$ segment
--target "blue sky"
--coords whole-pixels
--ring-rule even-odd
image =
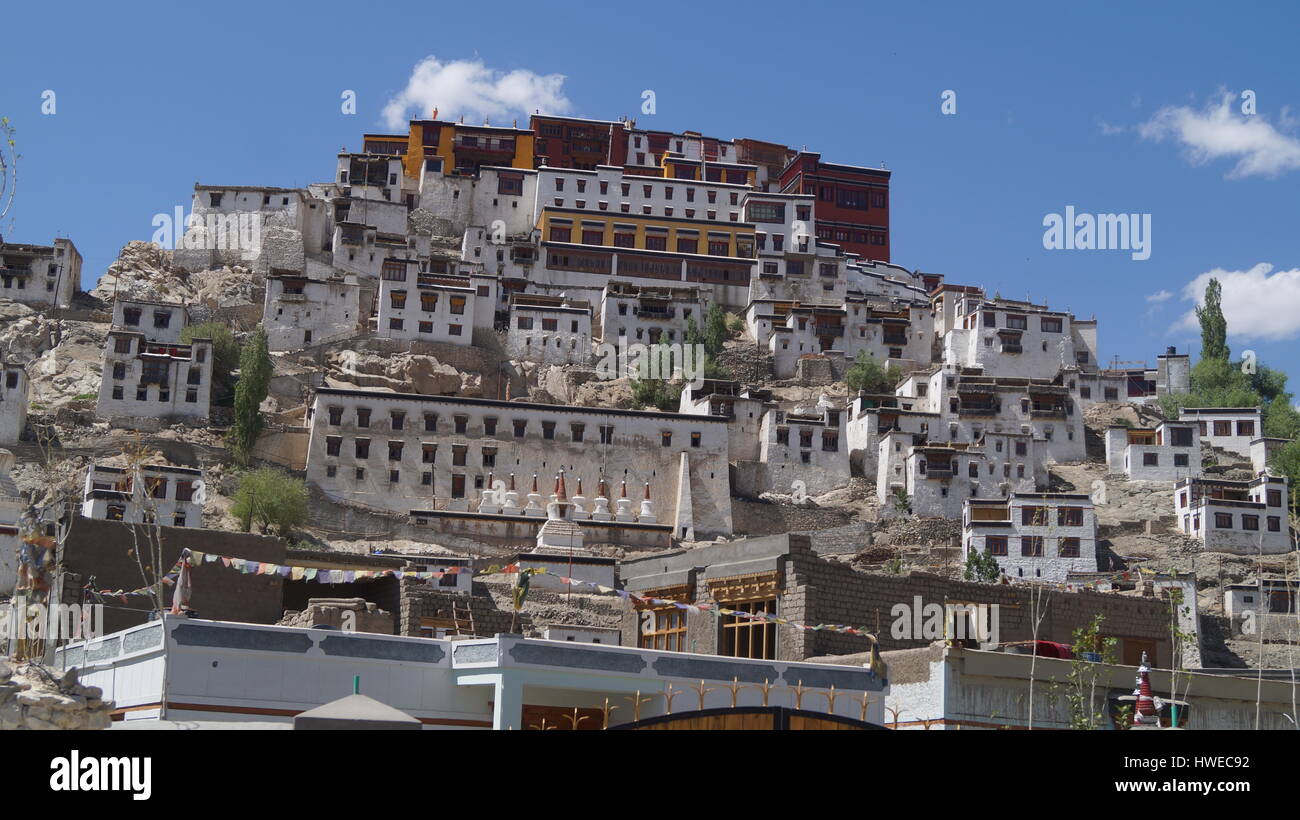
[[[86,257],[83,284],[91,287],[127,240],[150,238],[152,217],[189,203],[193,183],[298,186],[330,178],[339,148],[359,149],[361,132],[387,130],[382,113],[422,60],[481,62],[487,91],[442,103],[444,116],[483,97],[558,101],[572,115],[614,119],[626,113],[644,126],[806,145],[830,160],[892,169],[892,261],[1018,298],[1028,297],[1099,319],[1102,358],[1150,361],[1169,344],[1197,350],[1199,333],[1176,325],[1190,308],[1186,287],[1213,269],[1227,270],[1225,295],[1233,352],[1249,349],[1300,378],[1300,245],[1295,238],[1300,151],[1292,109],[1300,108],[1300,74],[1293,63],[1297,8],[1199,3],[1091,3],[1070,8],[1024,3],[743,4],[659,4],[629,16],[609,5],[519,4],[496,0],[487,14],[482,4],[226,4],[91,5],[71,11],[33,4],[7,11],[7,28],[32,35],[8,38],[0,110],[17,127],[21,176],[9,239],[35,243],[69,235]],[[1046,250],[1043,219],[1069,205],[1081,212],[1151,214],[1151,257],[1139,262],[1122,250]],[[512,96],[494,72],[536,73]],[[339,95],[347,88],[357,92],[357,115],[342,114]],[[656,91],[656,115],[639,113],[644,89]],[[941,93],[956,91],[957,114],[941,114]],[[44,90],[56,92],[56,114],[41,115]],[[1255,92],[1255,115],[1239,111],[1244,89]]]

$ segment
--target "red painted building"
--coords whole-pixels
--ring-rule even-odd
[[[532,115],[529,126],[535,133],[535,169],[543,166],[594,170],[597,165],[623,165],[627,154],[627,128],[622,121],[608,121],[541,115]]]
[[[823,162],[819,153],[800,152],[781,174],[780,192],[810,194],[814,196],[817,239],[838,245],[847,252],[857,253],[861,258],[888,262],[890,258],[889,215],[889,189],[890,171]]]

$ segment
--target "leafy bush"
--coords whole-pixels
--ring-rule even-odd
[[[996,560],[989,552],[971,549],[965,565],[964,578],[969,581],[989,583],[995,582],[1000,579],[1002,572]]]
[[[242,475],[232,508],[232,514],[240,521],[244,531],[251,531],[254,521],[258,524],[261,532],[266,533],[273,531],[280,536],[286,536],[295,528],[305,523],[308,517],[308,497],[305,482],[275,468],[264,467]]]

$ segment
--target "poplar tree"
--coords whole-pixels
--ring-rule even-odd
[[[228,436],[228,441],[233,454],[240,463],[246,463],[265,423],[259,407],[268,395],[271,373],[271,363],[265,330],[259,326],[244,344],[240,358],[240,375],[235,390],[234,411],[234,422]]]
[[[1227,342],[1226,322],[1221,307],[1221,286],[1218,280],[1211,278],[1206,287],[1203,305],[1196,308],[1195,313],[1201,325],[1202,341],[1201,359],[1220,359],[1227,362],[1230,352]]]

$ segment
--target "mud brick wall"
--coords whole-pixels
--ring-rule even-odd
[[[135,590],[145,585],[133,551],[149,554],[152,542],[147,533],[149,526],[78,517],[65,543],[64,558],[66,570],[79,574],[96,589]],[[200,618],[274,625],[283,614],[282,597],[283,580],[278,576],[246,575],[217,563],[204,564],[193,570],[190,606]],[[161,573],[169,571],[185,548],[263,562],[284,563],[286,546],[280,539],[252,534],[192,528],[161,527],[156,528],[161,534]],[[145,622],[151,605],[148,598],[133,597],[124,602],[114,598],[105,600],[104,632],[116,631]],[[165,606],[171,607],[172,586],[165,592]],[[85,603],[97,603],[95,596],[86,596]]]
[[[1004,643],[1033,639],[1031,589],[1026,586],[1008,586],[955,581],[922,572],[903,576],[861,574],[842,564],[825,561],[814,554],[807,536],[790,535],[789,550],[781,564],[777,613],[785,619],[808,624],[836,624],[865,627],[879,636],[882,650],[928,647],[930,640],[921,635],[896,640],[891,634],[895,605],[903,603],[914,609],[918,595],[922,606],[933,603],[999,604],[999,642]],[[1167,663],[1171,656],[1169,605],[1164,600],[1093,592],[1071,592],[1044,590],[1038,609],[1042,615],[1037,639],[1073,644],[1073,631],[1088,624],[1097,613],[1104,615],[1102,634],[1112,637],[1153,641],[1156,650],[1152,663]],[[778,626],[777,659],[795,661],[817,656],[851,654],[869,650],[869,642],[861,637],[827,631],[813,631]],[[687,616],[687,651],[716,655],[719,648],[718,617],[708,614]],[[628,603],[621,625],[624,645],[637,646],[639,617]],[[714,603],[702,573],[696,573],[692,603]]]
[[[453,604],[463,611],[467,606],[472,610],[474,630],[477,637],[492,637],[499,633],[511,633],[513,624],[515,632],[528,632],[533,626],[527,613],[520,612],[516,620],[514,611],[498,609],[494,600],[487,595],[468,595],[440,590],[429,583],[402,579],[398,634],[416,637],[420,636],[421,619],[426,617],[448,619],[453,618]]]

